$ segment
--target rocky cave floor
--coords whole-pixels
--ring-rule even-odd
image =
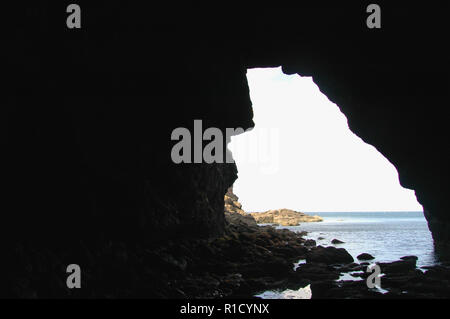
[[[356,263],[344,248],[316,246],[315,241],[303,238],[305,233],[296,233],[286,230],[278,230],[271,226],[260,226],[240,212],[240,207],[235,200],[228,198],[225,213],[227,222],[226,233],[223,237],[209,240],[196,240],[180,242],[171,241],[159,246],[130,244],[101,241],[89,248],[80,243],[59,251],[34,247],[30,244],[16,244],[13,249],[4,250],[0,286],[1,297],[35,298],[228,298],[253,298],[256,294],[269,290],[296,290],[311,284],[312,298],[448,298],[450,294],[450,265],[433,266],[422,271],[416,268],[416,258],[412,257],[380,265],[383,273],[382,284],[385,293],[367,287],[365,278],[371,274],[366,272],[367,262]],[[66,268],[69,260],[76,260],[82,270],[82,289],[68,289],[66,285]],[[356,280],[338,281],[342,273],[348,273]],[[294,269],[294,263],[303,259],[307,261]]]

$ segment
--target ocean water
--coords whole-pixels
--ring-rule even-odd
[[[395,261],[406,255],[414,255],[418,257],[417,267],[439,264],[439,260],[435,254],[432,237],[422,212],[327,212],[325,213],[307,213],[321,216],[325,221],[314,223],[303,223],[298,226],[276,226],[280,229],[284,228],[299,232],[304,231],[308,232],[305,238],[316,240],[317,245],[341,247],[346,249],[358,263],[357,257],[360,253],[367,252],[376,258],[369,262],[390,262]],[[265,299],[311,299],[311,290],[309,285],[298,290],[266,291],[255,296]],[[347,273],[337,280],[356,280]],[[343,244],[331,244],[332,239],[338,239],[344,242]],[[293,265],[294,269],[306,261],[301,260]]]
[[[418,257],[417,263],[418,267],[437,264],[438,260],[434,252],[433,240],[426,221],[422,212],[328,212],[324,213],[307,213],[321,216],[325,221],[316,223],[303,223],[298,226],[280,226],[276,228],[285,228],[295,231],[304,231],[309,232],[305,238],[315,239],[318,245],[340,247],[344,248],[356,259],[358,254],[365,252],[375,256],[375,261],[385,262],[394,261],[405,255],[414,255]],[[343,244],[332,245],[331,241],[335,238],[341,240]]]

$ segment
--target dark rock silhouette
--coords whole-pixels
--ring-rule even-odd
[[[350,129],[366,142],[374,146],[397,168],[401,185],[414,190],[422,205],[437,248],[448,251],[450,244],[449,184],[448,123],[447,111],[449,86],[447,36],[447,2],[418,6],[383,2],[383,27],[379,30],[370,30],[365,26],[366,9],[359,3],[314,4],[309,2],[267,7],[258,3],[227,7],[220,10],[197,10],[188,5],[129,3],[115,1],[83,3],[83,12],[88,12],[80,30],[68,30],[64,22],[66,4],[51,1],[15,3],[4,18],[7,28],[1,44],[7,57],[2,60],[3,96],[0,112],[0,212],[0,241],[10,258],[2,265],[2,278],[19,290],[22,297],[49,295],[63,284],[59,278],[50,281],[28,280],[26,284],[18,284],[29,265],[45,265],[48,274],[60,271],[65,264],[80,260],[89,264],[104,263],[104,273],[95,273],[94,296],[107,295],[108,279],[113,277],[114,269],[105,265],[116,264],[123,275],[114,278],[131,278],[133,274],[128,262],[142,258],[151,263],[158,259],[152,252],[163,243],[175,249],[174,240],[216,240],[225,234],[224,194],[237,178],[236,164],[174,164],[170,158],[172,130],[178,127],[192,128],[194,119],[202,119],[204,127],[249,128],[254,126],[246,74],[246,68],[282,66],[284,73],[311,76],[320,89],[346,115]],[[184,260],[162,258],[160,268],[184,269]],[[166,282],[155,273],[142,279],[146,283]],[[281,261],[270,267],[275,272],[286,266]],[[119,283],[125,288],[136,279]],[[203,248],[200,256],[208,255],[208,248]],[[446,270],[436,270],[434,274],[446,274]],[[420,24],[410,18],[420,16]],[[234,274],[229,281],[239,282]]]
[[[366,253],[361,253],[363,254],[359,254],[357,257],[358,260],[371,260],[375,258],[375,257],[370,254]]]
[[[233,192],[232,187],[230,187],[225,195],[225,218],[228,223],[232,225],[239,225],[253,229],[257,229],[258,227],[256,220],[249,214],[244,211],[240,202],[238,202],[238,198]]]
[[[188,8],[159,5],[148,7],[144,3],[138,6],[111,1],[108,6],[84,4],[90,15],[79,32],[67,29],[60,16],[65,10],[64,5],[45,2],[17,5],[8,17],[9,34],[4,40],[8,62],[3,69],[7,91],[1,116],[4,177],[2,183],[3,206],[11,213],[5,215],[5,231],[29,233],[53,224],[48,230],[64,236],[72,226],[75,234],[81,228],[109,229],[119,235],[129,228],[127,235],[135,234],[137,229],[146,229],[145,234],[160,232],[167,235],[176,229],[189,232],[184,224],[203,223],[209,235],[220,233],[223,228],[223,217],[220,212],[223,195],[236,177],[234,165],[173,166],[170,160],[170,132],[177,126],[189,127],[194,119],[203,119],[206,126],[247,128],[253,126],[251,105],[244,70],[249,67],[282,66],[285,73],[311,76],[324,94],[339,106],[348,119],[350,129],[368,143],[372,144],[396,166],[402,186],[415,189],[437,244],[450,243],[450,218],[445,209],[449,188],[443,176],[448,176],[448,153],[441,151],[447,140],[446,117],[440,115],[448,96],[448,70],[445,45],[445,4],[424,6],[383,4],[385,29],[371,30],[364,25],[365,8],[358,4],[331,4],[326,6],[298,3],[296,7],[271,7],[270,12],[259,6],[240,6],[218,11],[193,11],[190,19],[205,27],[198,28],[182,19],[189,12]],[[409,16],[421,15],[421,26],[411,23]],[[213,187],[206,187],[202,176],[215,181]],[[195,196],[207,196],[212,209]],[[145,18],[148,11],[157,12],[150,22]],[[398,36],[406,24],[411,32]],[[185,202],[178,208],[183,199],[195,199],[196,204]],[[30,222],[25,225],[18,216],[25,216]],[[233,16],[233,27],[228,27],[229,16]],[[255,25],[262,27],[252,31]]]
[[[337,248],[330,246],[328,247],[318,246],[311,249],[306,256],[306,260],[309,262],[313,262],[329,264],[350,263],[354,261],[353,257],[343,248]]]

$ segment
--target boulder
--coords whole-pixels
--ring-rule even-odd
[[[410,256],[404,256],[400,258],[401,260],[410,261],[416,262],[418,259],[418,257],[413,255],[408,255]]]
[[[329,247],[318,246],[313,248],[307,253],[306,258],[307,262],[325,263],[329,265],[334,264],[343,264],[352,263],[354,260],[352,256],[343,248],[336,248],[331,246]]]
[[[382,273],[390,274],[395,273],[403,273],[416,269],[416,260],[412,259],[408,259],[410,260],[402,260],[396,261],[389,263],[379,263],[380,268]]]
[[[366,253],[363,253],[357,256],[358,261],[359,260],[371,260],[375,258],[375,257],[370,254]]]
[[[328,281],[337,280],[339,277],[339,271],[330,266],[323,263],[307,263],[300,265],[296,270],[294,275],[298,278],[305,279],[313,282],[322,281]]]

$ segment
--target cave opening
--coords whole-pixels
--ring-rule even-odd
[[[248,69],[247,76],[253,105],[255,128],[241,135],[233,136],[229,145],[238,168],[238,178],[233,186],[233,193],[238,196],[244,212],[254,213],[285,209],[323,217],[323,223],[302,223],[298,226],[280,225],[276,227],[309,232],[308,237],[325,246],[333,245],[332,240],[337,238],[345,243],[344,247],[355,257],[358,253],[365,252],[375,255],[377,261],[391,261],[406,255],[415,255],[419,257],[418,264],[427,265],[435,262],[432,237],[423,214],[423,208],[418,202],[413,190],[403,188],[400,184],[396,168],[372,145],[367,144],[350,130],[346,118],[337,105],[328,100],[311,78],[284,74],[280,68]]]

